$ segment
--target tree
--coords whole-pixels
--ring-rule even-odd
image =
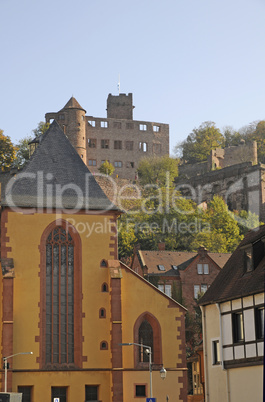
[[[188,163],[193,163],[205,161],[210,153],[212,149],[218,148],[222,148],[225,142],[223,136],[218,128],[216,128],[215,123],[210,121],[202,123],[198,128],[193,129],[192,133],[187,137],[187,139],[178,146],[182,152],[182,159]],[[178,151],[178,149],[175,150]]]
[[[10,137],[3,134],[3,130],[0,129],[0,169],[1,171],[5,171],[10,169],[15,159],[16,149],[16,148],[12,143]]]
[[[29,160],[30,156],[29,142],[33,140],[34,139],[30,136],[26,136],[28,137],[25,137],[20,140],[19,141],[16,147],[17,147],[15,165],[19,168],[23,168],[27,161]]]
[[[201,219],[208,223],[206,229],[198,233],[193,243],[192,248],[196,250],[202,245],[212,252],[232,253],[242,239],[239,226],[233,214],[229,211],[227,206],[221,197],[215,196],[209,204],[207,210],[202,214]]]
[[[167,183],[170,187],[174,180],[178,175],[178,166],[179,160],[165,156],[161,157],[153,156],[154,157],[145,158],[140,161],[139,166],[137,170],[139,179],[141,185],[151,184],[155,184],[161,186],[165,186]]]
[[[44,134],[48,129],[50,125],[50,123],[46,123],[41,121],[40,123],[39,121],[37,128],[33,130],[32,131],[34,135],[34,137],[39,137],[39,136]]]
[[[111,176],[114,172],[115,168],[114,167],[111,163],[106,160],[104,163],[102,163],[99,169],[99,172],[106,175]]]

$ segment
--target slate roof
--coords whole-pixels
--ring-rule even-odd
[[[80,109],[85,111],[86,113],[85,109],[83,109],[77,100],[72,96],[66,104],[61,110],[68,109]]]
[[[196,257],[199,254],[196,252],[190,252],[168,251],[148,251],[138,250],[137,253],[142,267],[148,267],[148,274],[171,275],[169,274],[176,275],[176,270],[172,269],[172,265],[177,265],[179,270],[183,270],[187,268],[190,264]],[[207,254],[221,269],[227,261],[231,254],[227,253],[212,253],[208,252]],[[165,266],[165,272],[158,269],[158,264]]]
[[[6,188],[5,197],[0,204],[14,207],[41,207],[73,209],[104,210],[119,210],[116,206],[112,204],[98,184],[93,176],[76,151],[72,146],[55,120],[50,126],[46,133],[41,137],[41,141],[39,146],[22,172],[13,177]]]
[[[254,245],[264,237],[265,239],[265,224],[256,229],[248,232],[244,238],[216,278],[210,287],[200,300],[199,304],[203,305],[230,300],[237,298],[254,294],[264,292],[265,253],[264,244],[262,248],[263,252],[259,257],[260,261],[255,269],[250,272],[246,272],[244,258],[244,248],[248,245]]]

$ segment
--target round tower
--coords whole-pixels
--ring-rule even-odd
[[[52,118],[56,119],[58,123],[71,143],[85,163],[86,163],[86,141],[85,118],[86,110],[82,108],[75,98],[71,97],[67,103],[59,112],[55,113],[48,113],[45,115],[46,121]]]

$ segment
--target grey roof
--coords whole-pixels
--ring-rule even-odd
[[[46,133],[42,136],[40,144],[34,153],[31,159],[22,172],[18,174],[11,179],[6,187],[6,194],[1,204],[13,207],[45,207],[61,209],[72,209],[79,210],[83,209],[94,210],[119,210],[116,206],[112,204],[98,184],[93,176],[76,151],[72,146],[56,121],[54,121]]]

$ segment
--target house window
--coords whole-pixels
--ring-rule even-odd
[[[107,128],[108,126],[108,122],[106,121],[102,121],[100,122],[101,128]]]
[[[109,149],[109,140],[107,140],[103,139],[102,141],[101,139],[101,148],[104,149]]]
[[[146,152],[147,152],[148,147],[147,144],[148,143],[143,142],[139,142],[139,151]]]
[[[220,347],[219,340],[214,340],[212,343],[212,357],[213,365],[219,365],[220,363]]]
[[[144,320],[141,324],[139,328],[139,344],[141,344],[152,347],[151,348],[152,351],[153,349],[153,330],[151,324],[146,320]],[[149,362],[149,355],[146,351],[148,350],[144,347],[139,346],[139,362]]]
[[[90,167],[91,166],[96,166],[97,164],[96,160],[92,159],[89,159],[88,163]]]
[[[125,144],[125,149],[129,151],[132,151],[133,149],[133,141],[126,141]]]
[[[146,385],[135,385],[135,396],[138,397],[146,397]]]
[[[207,290],[207,284],[201,284],[201,293],[205,293]]]
[[[236,343],[244,341],[244,337],[243,320],[243,313],[241,312],[237,312],[232,314],[232,321],[233,335],[233,339],[234,343]]]
[[[197,264],[197,273],[200,274],[209,274],[209,268],[208,264]]]
[[[159,291],[160,290],[168,296],[171,297],[172,295],[172,289],[171,285],[166,285],[162,284],[164,285],[159,284],[158,287]]]
[[[114,163],[114,167],[118,168],[122,168],[122,162],[120,161],[115,161]]]
[[[122,127],[121,122],[114,122],[113,126],[114,128],[121,129]]]
[[[200,292],[200,285],[194,285],[194,298],[197,299]]]
[[[18,393],[22,393],[22,402],[31,402],[32,400],[32,387],[30,386],[18,386]]]
[[[203,274],[203,268],[202,264],[197,264],[197,270],[198,274]]]
[[[46,342],[46,363],[64,364],[65,363],[74,363],[74,242],[69,232],[60,225],[50,232],[46,242],[46,332],[45,336]]]
[[[91,148],[96,148],[97,146],[97,140],[95,139],[88,139],[88,147]]]
[[[158,154],[161,153],[161,144],[153,144],[153,152]]]
[[[156,132],[160,132],[160,126],[154,125],[153,127],[153,131]]]
[[[140,131],[146,131],[147,129],[147,125],[145,124],[140,124],[139,127]]]
[[[244,254],[245,270],[246,272],[250,272],[253,271],[253,262],[252,247],[251,247],[246,250],[245,250]]]
[[[86,385],[85,388],[85,402],[92,401],[96,402],[98,399],[98,385]]]
[[[61,402],[67,402],[67,387],[52,387],[52,400],[53,402],[55,398],[59,398],[57,399]]]
[[[114,140],[114,149],[116,149],[121,150],[122,148],[122,141],[118,140]]]
[[[88,123],[90,126],[95,127],[95,121],[93,120],[89,120]]]
[[[130,122],[127,122],[126,125],[126,129],[133,129],[134,128],[134,124]]]
[[[134,168],[134,162],[126,162],[126,168]]]
[[[259,307],[255,309],[255,317],[256,335],[256,339],[260,340],[264,339],[264,307]]]

